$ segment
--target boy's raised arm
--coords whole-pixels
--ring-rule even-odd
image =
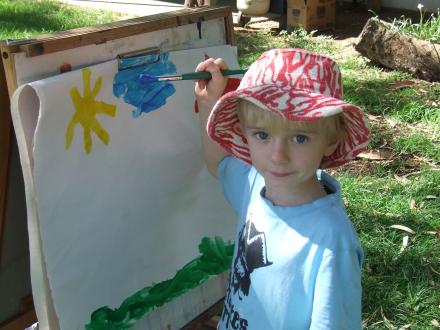
[[[227,65],[222,58],[214,59],[210,58],[201,63],[197,66],[196,71],[206,71],[211,73],[213,79],[207,80],[205,79],[196,81],[195,86],[195,90],[196,98],[198,103],[201,132],[202,146],[206,163],[209,171],[212,175],[216,177],[217,168],[219,164],[227,154],[222,148],[209,138],[206,127],[208,119],[213,107],[222,94],[227,84],[227,78],[222,75],[220,71],[228,69]]]

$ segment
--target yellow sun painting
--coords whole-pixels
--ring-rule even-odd
[[[108,116],[115,117],[116,111],[116,105],[95,100],[102,86],[102,76],[99,76],[92,89],[90,80],[92,72],[88,67],[82,70],[84,90],[83,88],[83,96],[81,96],[77,88],[71,88],[70,93],[75,112],[67,127],[66,134],[66,149],[70,149],[74,136],[74,128],[78,123],[83,127],[84,147],[87,154],[90,154],[92,147],[92,137],[91,132],[93,131],[102,142],[107,145],[109,142],[110,137],[107,131],[103,128],[95,117],[98,114],[103,114]]]

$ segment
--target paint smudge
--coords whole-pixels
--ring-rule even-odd
[[[175,88],[170,82],[142,83],[139,79],[139,75],[144,73],[149,75],[156,76],[176,73],[176,67],[172,62],[168,60],[169,52],[162,52],[157,62],[157,55],[150,55],[151,59],[149,64],[142,65],[138,65],[146,62],[145,57],[141,58],[134,58],[124,59],[120,65],[132,68],[122,69],[115,75],[113,85],[113,92],[116,97],[122,97],[125,102],[136,107],[132,113],[133,117],[137,118],[143,113],[147,113],[155,110],[161,107],[165,104],[168,97],[175,93]]]
[[[70,63],[66,63],[66,62],[61,65],[60,64],[59,71],[61,73],[63,73],[72,71],[72,65]]]
[[[81,96],[77,88],[72,88],[70,92],[72,103],[75,109],[75,112],[67,126],[65,137],[66,141],[65,145],[66,149],[70,149],[74,136],[74,127],[78,124],[83,127],[84,145],[86,154],[90,154],[92,147],[92,137],[91,132],[93,131],[100,140],[106,145],[109,143],[110,136],[95,117],[98,114],[103,114],[111,117],[115,117],[116,111],[116,105],[95,100],[102,86],[102,76],[98,77],[92,89],[90,80],[92,72],[90,68],[86,68],[82,70],[83,82],[83,96]]]
[[[201,41],[202,37],[202,22],[205,20],[204,17],[199,17],[199,18],[196,24],[198,31],[199,38]]]

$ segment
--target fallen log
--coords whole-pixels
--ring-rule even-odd
[[[367,22],[358,38],[358,42],[355,46],[355,49],[364,56],[375,62],[377,62],[386,67],[412,73],[416,77],[424,80],[433,81],[440,81],[440,45],[427,41],[415,38],[402,34],[396,30],[391,29],[391,24],[385,22],[376,18],[370,18]]]

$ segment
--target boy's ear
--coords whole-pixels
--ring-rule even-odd
[[[333,142],[329,142],[329,143],[324,152],[324,156],[329,156],[334,153],[334,152],[337,148],[340,142],[341,141],[337,140]]]

